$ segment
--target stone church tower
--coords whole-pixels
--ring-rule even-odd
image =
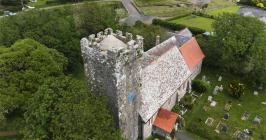
[[[131,33],[126,33],[124,37],[122,31],[117,31],[114,34],[112,29],[108,28],[103,32],[99,32],[96,36],[93,34],[88,37],[81,40],[81,50],[84,62],[85,73],[87,78],[88,83],[92,90],[94,94],[104,95],[109,97],[109,106],[113,114],[117,127],[123,130],[123,135],[128,139],[133,140],[137,139],[139,131],[138,129],[139,119],[138,111],[139,109],[140,94],[141,80],[140,82],[141,74],[141,66],[143,51],[143,38],[137,35],[134,41]]]

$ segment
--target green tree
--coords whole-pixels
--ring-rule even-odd
[[[56,76],[60,76],[64,74],[63,72],[67,63],[66,58],[60,53],[53,49],[50,49],[43,45],[33,40],[29,39],[19,40],[13,45],[9,48],[0,48],[0,107],[2,112],[9,113],[16,109],[25,109],[24,105],[32,95],[36,92],[38,88],[43,82],[46,78]]]
[[[75,25],[74,20],[72,14],[73,14],[71,9],[63,8],[56,9],[38,11],[31,11],[19,14],[19,16],[14,16],[0,19],[0,46],[3,45],[9,47],[19,39],[30,38],[35,40],[43,44],[49,48],[55,49],[64,54],[68,59],[69,63],[68,67],[68,71],[71,72],[75,67],[76,63],[80,62],[81,58],[80,53],[79,38],[77,33],[75,29]]]
[[[34,96],[29,102],[27,110],[25,114],[26,126],[23,132],[24,136],[24,139],[29,140],[41,139],[46,140],[54,139],[55,140],[62,140],[73,139],[77,140],[92,139],[98,140],[102,139],[115,140],[121,139],[119,132],[113,127],[113,121],[107,109],[106,110],[107,106],[104,98],[96,97],[89,93],[87,88],[83,82],[74,79],[69,77],[62,77],[56,78],[47,79],[45,83],[41,86]]]
[[[194,80],[192,84],[192,87],[193,91],[197,92],[198,93],[204,93],[208,90],[209,86],[208,83],[204,82],[206,81],[198,80]]]
[[[144,50],[146,51],[150,49],[156,45],[156,36],[159,35],[161,39],[161,41],[165,40],[167,37],[166,31],[165,29],[160,27],[161,26],[150,25],[146,25],[143,23],[139,21],[137,21],[134,27],[130,27],[124,26],[121,27],[124,32],[130,32],[135,35],[140,35],[144,37]]]
[[[74,12],[75,22],[76,28],[80,35],[81,37],[86,36],[89,34],[96,33],[105,29],[109,27],[114,28],[116,28],[118,23],[118,19],[115,10],[118,6],[117,4],[86,4],[86,3],[74,8]]]
[[[250,79],[251,77],[253,81],[260,82],[265,82],[266,72],[266,57],[265,40],[266,42],[265,33],[265,26],[262,22],[255,18],[251,17],[244,17],[239,15],[233,14],[225,14],[220,16],[216,22],[214,22],[214,36],[206,39],[207,43],[203,40],[199,41],[205,51],[206,55],[207,63],[214,66],[221,68],[229,72],[231,72]]]
[[[230,83],[229,86],[229,92],[231,96],[237,98],[235,99],[240,99],[241,96],[244,95],[245,85],[239,82],[235,81],[234,81]]]

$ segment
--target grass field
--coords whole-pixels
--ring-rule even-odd
[[[235,3],[230,0],[212,0],[211,3],[208,4],[208,6],[207,10],[217,10],[223,8],[229,7],[236,6],[236,3]]]
[[[175,5],[176,4],[176,0],[135,0],[135,2],[138,6],[143,7],[143,6],[147,6],[162,5],[160,6],[165,5]]]
[[[231,6],[229,7],[224,8],[213,10],[211,10],[207,11],[207,14],[215,16],[218,16],[224,13],[237,13],[237,11],[241,8],[238,6]]]
[[[147,7],[142,7],[140,8],[145,15],[148,15],[160,17],[173,17],[177,16],[186,15],[192,13],[192,11],[186,8],[177,7],[161,6],[151,6]]]
[[[189,27],[195,27],[203,29],[207,31],[213,31],[212,24],[215,20],[207,18],[197,16],[193,15],[189,16],[188,16],[181,18],[170,21],[170,22],[174,23],[181,24],[185,25]]]
[[[191,11],[190,7],[177,7],[177,1],[175,0],[135,0],[135,2],[138,7],[145,15],[149,15],[153,16],[169,18],[167,17],[174,17],[182,15],[186,15],[187,14],[192,13],[192,9]],[[187,2],[187,0],[182,0],[183,2]]]
[[[202,75],[206,75],[207,80],[211,81],[212,90],[205,94],[200,98],[198,99],[191,112],[189,112],[185,115],[186,123],[186,128],[189,128],[192,123],[196,123],[197,129],[201,129],[201,127],[207,127],[207,129],[211,134],[221,136],[227,136],[227,138],[232,138],[233,134],[237,130],[243,131],[244,129],[248,129],[253,131],[253,136],[254,140],[260,140],[263,134],[265,139],[266,129],[266,105],[261,104],[261,102],[266,101],[266,90],[258,92],[261,93],[257,96],[253,95],[254,88],[246,86],[245,95],[239,100],[235,99],[228,95],[228,91],[226,89],[221,93],[217,95],[213,95],[212,92],[213,88],[217,85],[224,85],[225,88],[231,80],[240,79],[230,74],[219,73],[215,70],[203,70]],[[225,124],[229,128],[227,133],[220,134],[214,133],[215,128],[220,121]],[[229,112],[229,120],[224,120],[222,119],[225,113],[224,109],[225,105],[228,101],[232,102],[232,106]],[[256,115],[258,115],[264,119],[261,125],[257,125],[253,124],[253,120]],[[213,96],[213,100],[217,101],[216,107],[211,107],[207,100],[208,96]],[[210,127],[204,124],[205,120],[209,117],[214,119],[214,124]],[[241,120],[241,118],[244,113],[244,112],[248,112],[250,115],[247,121]],[[217,82],[218,76],[221,74],[223,78],[222,82]],[[207,107],[207,111],[203,110]],[[204,120],[200,123],[199,120]],[[201,76],[197,77],[201,79]],[[210,133],[206,133],[207,136]]]

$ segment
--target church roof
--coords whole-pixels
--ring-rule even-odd
[[[161,108],[160,109],[156,118],[153,125],[159,128],[168,133],[171,133],[172,129],[173,129],[177,118],[177,114],[173,112],[171,112],[165,109]]]
[[[107,37],[103,39],[100,43],[100,49],[103,50],[119,50],[127,47],[127,45],[123,42],[115,37],[116,36],[110,35],[107,36]]]
[[[180,51],[185,60],[185,61],[191,71],[192,70],[203,60],[204,56],[205,57],[199,46],[199,45],[194,37],[192,38],[179,48]]]
[[[176,92],[177,88],[181,86],[184,81],[191,75],[191,73],[188,67],[185,62],[185,61],[178,48],[174,42],[176,41],[174,35],[173,37],[162,43],[146,53],[151,56],[155,57],[149,64],[144,66],[142,72],[142,77],[141,100],[141,105],[139,113],[142,118],[144,122],[147,122],[158,110],[169,98],[171,96]]]

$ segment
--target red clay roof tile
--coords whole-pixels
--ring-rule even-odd
[[[155,120],[153,125],[163,130],[168,133],[172,133],[171,132],[175,124],[177,118],[177,114],[169,111],[165,109],[161,108],[160,109]]]
[[[188,66],[190,70],[192,70],[202,61],[205,56],[202,51],[199,45],[194,37],[192,37],[192,38],[180,47],[179,49],[181,53],[184,58],[186,63]]]

